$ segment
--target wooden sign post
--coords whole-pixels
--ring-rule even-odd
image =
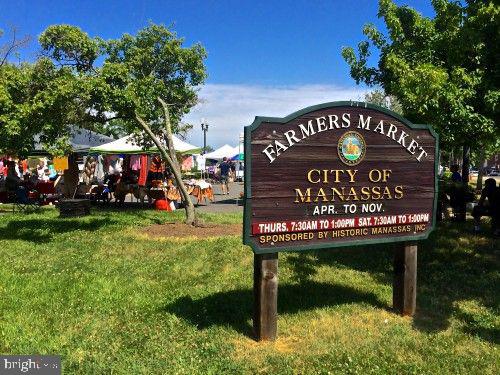
[[[401,315],[408,315],[412,316],[415,312],[416,306],[416,293],[417,271],[417,245],[414,243],[407,243],[402,246],[397,248],[395,252],[394,259],[393,303],[393,309]]]
[[[268,254],[254,254],[254,315],[253,320],[254,334],[258,341],[263,340],[275,340],[277,335],[277,303],[278,281],[278,253],[272,253]]]
[[[257,340],[275,340],[277,333],[278,251],[296,251],[393,242],[401,243],[395,253],[394,262],[393,307],[399,314],[410,315],[414,314],[416,303],[417,241],[427,238],[435,225],[437,190],[437,168],[438,140],[436,134],[429,125],[416,125],[389,110],[366,103],[348,102],[333,102],[306,108],[283,118],[256,117],[253,124],[245,128],[245,190],[244,243],[250,246],[254,252],[254,332]]]

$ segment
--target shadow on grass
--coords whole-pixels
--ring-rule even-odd
[[[59,234],[77,231],[91,232],[100,228],[105,225],[109,225],[111,220],[100,218],[91,218],[85,221],[77,219],[38,218],[29,218],[25,219],[18,219],[9,221],[5,227],[0,227],[0,238],[10,240],[21,240],[39,243],[47,243],[52,241],[55,234]]]
[[[441,223],[439,227],[426,241],[419,242],[417,294],[417,311],[413,321],[414,327],[423,332],[438,332],[448,328],[452,317],[463,323],[463,332],[474,335],[493,343],[500,344],[500,328],[495,328],[481,322],[481,318],[468,316],[461,311],[458,305],[459,301],[474,301],[490,310],[490,315],[498,315],[500,308],[500,277],[499,268],[500,241],[487,235],[478,237],[472,234],[472,223],[449,223]],[[391,285],[393,278],[393,252],[396,246],[402,246],[402,244],[389,244],[366,247],[354,247],[350,249],[334,249],[325,251],[290,254],[287,259],[291,267],[293,281],[306,282],[316,274],[318,267],[325,265],[336,268],[347,268],[369,273],[371,277],[382,284]]]
[[[471,235],[472,229],[470,222],[465,224],[455,223],[445,223],[440,226],[439,230],[423,243],[419,252],[419,269],[417,303],[417,312],[414,318],[414,328],[427,332],[434,332],[447,329],[450,324],[450,318],[453,317],[463,324],[462,330],[466,333],[496,344],[500,343],[500,327],[489,327],[487,322],[481,323],[483,312],[464,313],[459,306],[459,302],[474,301],[489,311],[490,316],[499,314],[500,310],[500,241],[487,235],[481,236]]]
[[[324,265],[338,269],[354,269],[361,272],[367,272],[380,283],[392,283],[393,244],[377,245],[366,247],[357,247],[300,253],[293,253],[288,256],[287,261],[291,265],[292,275],[292,279],[298,281],[304,281],[313,277],[317,272],[318,267]]]
[[[161,311],[173,314],[188,321],[200,329],[204,329],[213,326],[222,326],[229,325],[239,332],[251,336],[252,328],[249,322],[252,316],[253,291],[240,289],[224,292],[219,292],[194,301],[190,296],[185,296],[164,307]],[[353,288],[309,281],[297,284],[280,285],[278,293],[278,314],[291,314],[312,309],[352,303],[362,303],[381,308],[387,308],[374,294],[361,292]]]

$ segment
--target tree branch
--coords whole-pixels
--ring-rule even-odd
[[[16,32],[17,32],[16,28],[12,26],[11,31],[12,35],[12,39],[10,43],[3,46],[0,50],[0,54],[4,56],[0,56],[0,67],[4,65],[7,61],[9,55],[17,49],[28,43],[32,39],[28,35],[23,38],[18,40]]]
[[[168,149],[170,153],[171,158],[175,160],[176,164],[178,164],[174,146],[173,141],[173,137],[170,119],[169,114],[168,104],[162,99],[159,97],[157,97],[158,102],[160,103],[163,109],[165,120],[164,118],[165,124],[165,133],[167,144]]]
[[[151,139],[157,147],[160,153],[167,163],[171,168],[182,196],[182,199],[185,205],[186,217],[186,223],[190,225],[197,225],[197,219],[194,207],[182,178],[179,164],[178,163],[173,144],[173,140],[168,111],[168,106],[163,100],[161,102],[164,109],[166,118],[165,122],[166,128],[168,152],[152,131],[144,119],[141,118],[136,111],[135,115],[136,119],[146,133]]]

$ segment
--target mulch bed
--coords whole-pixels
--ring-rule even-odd
[[[192,237],[192,236],[201,238],[225,236],[228,235],[242,235],[242,224],[228,224],[206,225],[199,227],[190,226],[182,223],[167,223],[165,224],[155,224],[144,228],[141,232],[150,237],[173,237],[177,238],[188,237]]]

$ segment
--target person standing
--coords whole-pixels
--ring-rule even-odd
[[[450,167],[450,171],[452,172],[451,178],[452,182],[462,183],[462,177],[459,172],[459,166],[455,164]]]
[[[495,236],[500,235],[500,187],[496,187],[496,181],[492,178],[488,178],[485,182],[485,186],[482,191],[478,204],[473,208],[472,215],[474,218],[474,230],[476,233],[480,231],[480,221],[482,216],[490,216],[492,229]]]
[[[229,163],[228,164],[227,159],[228,158],[224,157],[222,162],[219,167],[220,169],[220,173],[221,185],[222,195],[224,195],[229,194],[228,183],[229,174],[231,167]]]
[[[229,161],[230,164],[231,176],[232,181],[236,181],[236,165],[235,161]]]

